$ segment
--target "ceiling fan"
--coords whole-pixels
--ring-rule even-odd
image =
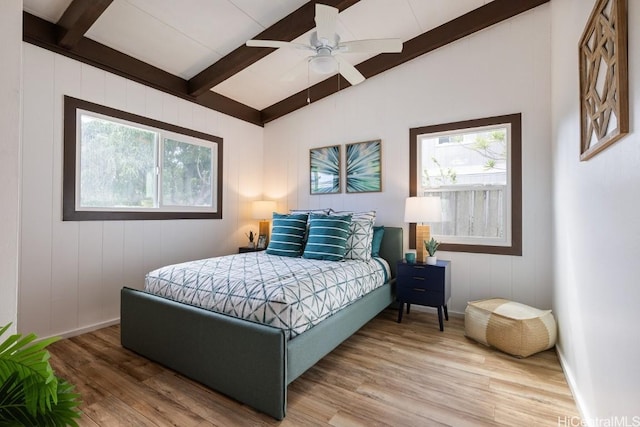
[[[398,39],[374,39],[340,42],[340,37],[336,32],[336,26],[339,10],[333,7],[321,4],[316,4],[316,12],[315,16],[316,30],[311,33],[309,44],[305,44],[274,40],[263,40],[255,39],[246,41],[246,45],[250,47],[292,48],[311,51],[315,53],[307,58],[310,68],[319,74],[330,74],[337,71],[353,86],[360,83],[366,79],[354,66],[344,59],[341,55],[345,53],[397,53],[402,51],[402,41]]]

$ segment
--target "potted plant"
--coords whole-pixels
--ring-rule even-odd
[[[45,348],[59,338],[51,338],[36,343],[32,342],[37,338],[34,334],[25,335],[15,334],[0,342],[0,425],[23,426],[78,426],[75,420],[81,416],[78,407],[80,403],[80,395],[73,392],[74,387],[66,381],[56,377],[49,363],[49,353]],[[0,328],[0,338],[8,329],[10,324]]]
[[[255,247],[254,240],[254,235],[253,231],[250,230],[248,234],[246,233],[244,234],[248,237],[249,241],[248,246],[249,248],[253,248]]]
[[[436,258],[435,254],[440,243],[432,237],[428,242],[424,240],[424,244],[427,251],[429,255],[426,260],[427,265],[436,265],[437,261],[437,256]]]

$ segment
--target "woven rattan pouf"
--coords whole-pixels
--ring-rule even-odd
[[[533,354],[550,348],[555,345],[557,333],[555,320],[550,310],[541,310],[522,304],[499,298],[495,298],[469,302],[465,311],[465,335],[485,345],[491,346],[516,357],[527,357]]]

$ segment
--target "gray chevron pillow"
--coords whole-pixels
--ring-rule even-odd
[[[360,212],[340,211],[332,211],[330,215],[352,215],[352,219],[350,227],[350,233],[346,245],[345,259],[351,259],[369,261],[372,256],[372,251],[373,231],[376,215],[375,211]]]

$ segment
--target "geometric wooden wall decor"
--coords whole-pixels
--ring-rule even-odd
[[[629,129],[628,82],[627,49],[627,9],[626,0],[598,0],[587,23],[579,44],[581,131],[581,160],[587,160],[627,134]]]

